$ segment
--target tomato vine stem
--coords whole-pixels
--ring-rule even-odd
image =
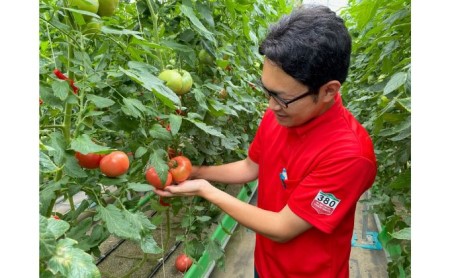
[[[164,252],[168,250],[167,246],[168,246],[170,238],[171,232],[170,214],[170,208],[169,206],[165,212],[166,214],[166,236],[163,247],[164,251]]]
[[[155,12],[154,8],[153,7],[153,2],[152,4],[151,0],[146,0],[148,8],[149,8],[151,15],[152,22],[153,28],[154,37],[158,46],[160,43],[160,42],[158,30],[158,16]],[[164,60],[160,49],[156,49],[157,53],[161,67],[161,69],[164,68],[165,64],[165,58]]]

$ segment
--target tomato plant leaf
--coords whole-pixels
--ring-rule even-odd
[[[126,210],[120,210],[113,205],[109,204],[106,208],[99,206],[97,209],[99,217],[104,221],[105,221],[108,231],[120,237],[138,242],[142,240],[141,234],[144,234],[151,230],[156,228],[156,226],[152,224],[146,215],[141,212],[132,213]]]
[[[217,260],[224,256],[224,251],[221,246],[221,245],[218,241],[214,240],[209,240],[207,245],[205,249],[205,253],[206,251],[209,255],[211,260]]]
[[[63,162],[65,155],[65,151],[67,147],[63,134],[60,132],[53,132],[50,136],[50,144],[53,149],[54,150],[49,150],[49,154],[53,157],[53,160],[56,165],[61,165]]]
[[[144,39],[139,35],[143,34],[140,32],[127,29],[120,29],[112,28],[108,26],[102,26],[102,32],[106,34],[123,35],[132,35],[138,39]]]
[[[41,172],[46,173],[51,173],[56,171],[60,169],[60,168],[56,166],[48,155],[41,151],[39,153],[39,168]]]
[[[70,227],[69,223],[68,223],[65,221],[61,220],[57,220],[52,217],[51,217],[47,219],[47,224],[46,231],[43,233],[48,233],[52,235],[54,239],[56,239],[62,236]]]
[[[211,135],[216,136],[222,138],[226,137],[219,131],[210,126],[209,126],[202,122],[192,119],[187,118],[185,119],[191,122],[200,129],[205,132]]]
[[[70,11],[74,13],[86,15],[92,17],[94,17],[99,19],[101,18],[98,14],[84,10],[80,9],[64,7],[61,7],[61,9],[64,9]]]
[[[119,237],[127,239],[139,241],[141,237],[138,230],[134,229],[134,228],[125,217],[122,211],[113,205],[110,204],[105,207],[99,206],[97,208],[98,216],[104,221],[109,232]]]
[[[47,218],[41,215],[40,214],[39,225],[39,242],[40,256],[49,257],[53,254],[56,248],[56,240],[64,234],[71,226],[66,222],[61,220],[57,220],[51,217]]]
[[[396,100],[398,104],[399,105],[408,112],[411,113],[411,98],[409,97],[405,98],[399,99]]]
[[[239,146],[239,140],[235,137],[231,136],[233,135],[229,135],[222,138],[221,139],[221,145],[227,149],[232,150]]]
[[[56,246],[55,255],[50,259],[48,263],[48,267],[53,274],[61,273],[64,277],[86,277],[99,278],[101,277],[100,272],[96,265],[95,265],[93,257],[82,250],[78,248],[74,247],[78,242],[70,238],[66,238],[58,241]]]
[[[102,97],[95,95],[90,94],[88,95],[87,96],[87,100],[92,102],[96,107],[101,108],[105,108],[114,105],[115,103],[114,101],[108,98]]]
[[[140,242],[140,246],[143,251],[143,252],[153,254],[158,254],[162,252],[164,250],[160,248],[154,239],[151,235],[145,235]]]
[[[162,80],[152,74],[144,67],[140,63],[136,62],[128,62],[129,69],[127,70],[120,67],[118,69],[124,73],[133,80],[148,90],[154,93],[156,97],[162,101],[165,105],[175,110],[175,105],[180,106],[180,99],[172,90],[165,86]]]
[[[170,140],[171,138],[171,134],[167,129],[163,127],[159,124],[154,124],[149,131],[149,135],[150,134],[152,138],[157,139],[166,140]]]
[[[146,107],[142,104],[142,102],[136,99],[128,98],[123,98],[123,101],[125,106],[122,106],[122,111],[126,114],[136,118],[142,118],[142,112],[144,112],[146,111]]]
[[[169,119],[171,130],[170,130],[172,135],[176,135],[179,131],[181,127],[182,121],[182,117],[177,115],[171,114],[170,113]]]
[[[71,156],[67,155],[63,170],[64,173],[71,177],[76,178],[82,178],[87,177],[87,176],[86,172],[82,169],[78,163],[77,159],[73,156]]]
[[[137,183],[128,183],[128,188],[137,192],[147,192],[153,189],[153,187],[147,184]]]
[[[110,235],[106,228],[104,226],[100,225],[95,225],[92,230],[92,231],[88,236],[84,236],[83,238],[78,241],[79,242],[77,246],[81,249],[85,251],[91,250],[94,246],[94,248],[100,245],[103,241],[107,239]]]
[[[55,192],[61,189],[61,185],[67,183],[68,181],[68,177],[63,177],[63,178],[56,182],[50,182],[44,186],[42,186],[43,188],[39,193],[39,197],[40,213],[44,215],[47,213],[49,205],[51,204],[52,200],[56,197]]]
[[[206,103],[206,98],[202,91],[196,88],[192,90],[193,93],[198,105],[206,110],[208,110],[208,107]]]
[[[61,80],[54,80],[51,86],[54,94],[57,97],[61,100],[64,101],[67,97],[69,94],[70,90],[71,90],[67,81]]]
[[[66,236],[75,240],[79,241],[85,236],[87,231],[91,228],[92,222],[92,218],[86,218],[81,221],[77,223],[77,225],[72,227],[67,233]]]
[[[196,216],[196,220],[200,221],[201,222],[206,222],[210,220],[211,218],[210,216],[204,215],[202,216]]]
[[[156,171],[162,183],[165,184],[167,176],[167,171],[169,170],[169,166],[167,165],[167,161],[165,158],[166,153],[163,149],[159,149],[151,153],[149,160],[149,165],[150,165],[155,168]]]
[[[411,240],[411,228],[409,227],[405,228],[402,229],[402,230],[392,233],[391,234],[392,237],[397,239],[406,240]]]
[[[82,135],[78,137],[73,140],[72,141],[70,145],[70,149],[77,151],[83,154],[94,153],[105,153],[111,150],[111,148],[104,146],[99,145],[93,142],[87,134],[82,134]]]
[[[197,2],[196,7],[196,9],[201,17],[202,18],[212,27],[214,28],[215,24],[211,9],[207,6],[209,5],[203,3]]]
[[[175,50],[179,52],[192,53],[194,53],[194,50],[190,47],[183,44],[180,44],[172,40],[162,40],[161,43],[161,45],[163,45],[167,47],[168,48]]]
[[[144,147],[140,146],[135,152],[134,154],[135,158],[139,158],[143,156],[143,155],[147,153],[147,149]]]
[[[214,37],[214,34],[209,31],[201,22],[197,17],[192,7],[187,6],[187,2],[188,1],[184,0],[182,5],[180,7],[180,11],[186,16],[187,16],[190,21],[193,25],[194,29],[199,32],[199,34],[203,36],[207,39],[215,44],[216,44],[216,41]]]
[[[401,173],[395,178],[393,182],[389,184],[390,187],[394,189],[406,189],[410,187],[411,185],[411,169],[406,169],[406,171],[402,173]]]
[[[405,84],[407,76],[408,75],[404,72],[398,72],[392,76],[386,85],[383,91],[383,95],[387,95],[397,89],[401,86]]]
[[[208,105],[210,113],[216,117],[222,116],[226,114],[228,111],[228,114],[232,114],[233,115],[238,116],[236,112],[232,109],[225,105],[213,99],[209,99],[208,101],[209,107]]]

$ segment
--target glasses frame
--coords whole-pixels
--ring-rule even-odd
[[[270,97],[274,98],[277,103],[281,106],[285,108],[288,108],[288,104],[292,103],[305,97],[313,94],[315,92],[309,90],[303,94],[300,95],[289,100],[285,100],[285,99],[279,97],[278,94],[268,89],[263,85],[262,81],[259,80],[258,82],[261,87],[267,98],[268,99],[270,99]]]

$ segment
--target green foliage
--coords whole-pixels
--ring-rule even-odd
[[[411,2],[407,0],[381,0],[375,1],[365,0],[361,1],[351,0],[347,8],[341,14],[346,21],[353,38],[353,53],[351,67],[348,80],[343,89],[344,99],[348,101],[348,106],[369,131],[373,139],[378,163],[378,173],[376,181],[371,191],[372,195],[370,202],[374,211],[379,215],[382,227],[379,238],[384,248],[388,252],[390,259],[388,270],[390,277],[411,277],[411,271],[411,111]]]
[[[63,238],[63,235],[67,232],[70,227],[69,223],[62,220],[57,220],[52,217],[46,218],[41,215],[40,217],[39,242],[40,258],[41,262],[40,267],[41,276],[46,277],[101,277],[100,273],[91,256],[75,246],[78,242],[68,237]],[[47,260],[47,264],[42,263]]]
[[[40,55],[39,59],[40,95],[42,102],[40,106],[40,215],[46,219],[54,213],[56,200],[69,201],[70,210],[60,218],[69,226],[58,237],[61,246],[77,259],[70,269],[54,265],[61,258],[49,256],[55,252],[56,242],[46,246],[50,253],[40,256],[41,276],[66,275],[78,270],[79,263],[87,263],[86,270],[94,278],[98,271],[88,263],[84,254],[99,256],[99,246],[110,234],[136,242],[145,253],[157,253],[162,251],[152,235],[156,226],[162,223],[160,214],[150,221],[145,213],[151,210],[161,213],[168,211],[182,217],[181,226],[186,232],[179,239],[193,239],[187,249],[196,254],[210,245],[205,231],[213,222],[219,211],[197,199],[195,206],[189,198],[172,198],[170,208],[161,206],[145,179],[145,170],[152,164],[160,175],[167,170],[168,152],[169,147],[188,157],[195,165],[221,163],[243,158],[257,128],[256,120],[260,117],[266,102],[260,92],[255,90],[251,82],[259,77],[261,60],[257,50],[259,42],[265,34],[269,23],[275,21],[283,13],[287,13],[291,7],[284,0],[270,1],[197,1],[193,0],[173,1],[120,1],[117,9],[112,16],[101,17],[96,14],[68,7],[68,0],[40,0]],[[117,178],[107,178],[97,169],[88,170],[80,167],[74,156],[75,152],[105,154],[118,149],[129,154],[130,167],[127,173]],[[176,95],[158,76],[163,69],[183,69],[190,73],[193,79],[192,90],[181,96]],[[95,18],[102,29],[93,36],[83,33],[90,17]],[[211,63],[202,63],[197,55],[203,50],[211,56]],[[79,204],[74,203],[74,196],[83,193],[87,197]],[[68,78],[63,81],[52,72],[57,68]]]

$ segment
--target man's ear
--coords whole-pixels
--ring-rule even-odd
[[[330,81],[320,87],[320,91],[322,92],[323,98],[324,101],[327,102],[333,101],[335,96],[339,91],[341,87],[341,83],[340,82],[336,80],[331,80],[333,81]]]

